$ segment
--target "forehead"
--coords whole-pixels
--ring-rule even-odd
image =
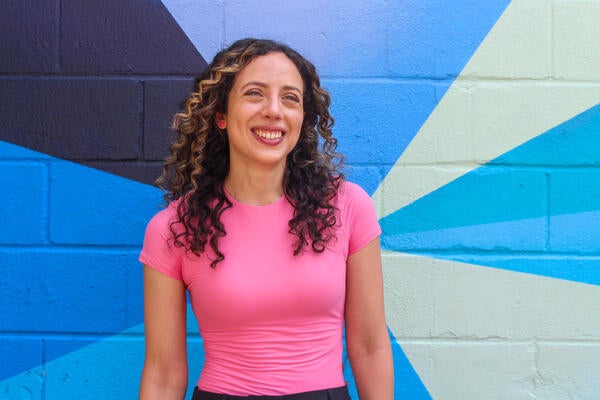
[[[292,85],[302,89],[305,85],[299,71],[295,64],[284,54],[279,52],[273,52],[255,58],[241,70],[237,74],[234,81],[234,87],[245,85],[246,83],[254,81],[274,86],[281,85]]]

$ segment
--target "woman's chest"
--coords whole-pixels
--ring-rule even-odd
[[[184,262],[184,276],[189,289],[193,308],[202,329],[220,329],[273,322],[309,320],[324,317],[343,318],[346,266],[345,257],[337,248],[337,242],[321,253],[315,253],[307,246],[300,255],[293,256],[294,237],[289,233],[287,226],[280,224],[275,226],[265,224],[249,230],[232,230],[218,243],[226,259],[211,269],[207,257],[187,258]]]

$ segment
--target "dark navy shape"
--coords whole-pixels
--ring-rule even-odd
[[[0,19],[0,94],[0,139],[41,152],[80,163],[148,184],[152,184],[161,171],[161,161],[168,152],[168,144],[172,137],[169,127],[172,116],[192,88],[193,77],[208,65],[161,2],[157,0],[135,1],[108,0],[103,1],[63,0],[56,1],[3,4]]]
[[[179,74],[186,75],[200,71],[205,67],[205,63],[194,46],[172,17],[160,0],[105,0],[101,1],[77,0],[61,0],[61,64],[63,72],[79,74],[115,73],[156,74]],[[202,16],[198,16],[200,24]]]
[[[58,50],[59,34],[59,0],[45,0],[43,1],[2,1],[0,8],[0,74],[5,73],[21,74],[28,73],[54,73],[58,71],[59,54]]]

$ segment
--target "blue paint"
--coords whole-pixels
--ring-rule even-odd
[[[57,160],[52,163],[50,190],[50,237],[53,243],[72,244],[127,245],[140,246],[142,242],[146,224],[150,217],[159,210],[161,195],[158,189],[133,181],[66,161]]]
[[[46,225],[48,194],[48,169],[47,162],[51,157],[0,140],[0,186],[3,190],[0,200],[0,208],[3,212],[0,221],[0,244],[7,245],[41,244],[47,242],[47,229]]]
[[[600,103],[586,110],[537,137],[530,140],[526,143],[489,162],[490,165],[522,165],[554,167],[561,167],[566,166],[573,167],[600,166],[600,108]]]
[[[103,337],[125,330],[142,322],[142,298],[141,273],[137,256],[142,243],[145,224],[159,208],[160,192],[155,188],[76,164],[56,159],[0,141],[0,150],[5,161],[0,161],[0,168],[9,173],[0,182],[20,197],[15,202],[11,195],[3,196],[1,206],[21,219],[17,225],[7,214],[0,223],[10,222],[12,235],[27,241],[22,247],[6,247],[0,249],[0,285],[2,296],[0,303],[0,331],[28,332],[27,340],[40,340],[50,333],[61,334],[67,332]],[[0,364],[0,380],[39,365],[42,358],[41,351],[22,351],[18,346],[4,346],[2,358],[20,361]],[[44,348],[44,360],[50,361],[89,343],[84,340],[61,340]],[[8,159],[15,157],[26,161],[18,164]],[[50,197],[50,212],[44,208]],[[45,188],[50,178],[50,195]]]
[[[579,255],[555,255],[549,254],[545,255],[531,254],[510,254],[502,255],[494,254],[490,255],[480,254],[469,254],[465,253],[455,254],[444,254],[425,252],[415,252],[414,254],[436,258],[461,262],[479,266],[496,268],[510,271],[554,278],[595,285],[600,285],[600,257],[597,255],[592,257],[588,257]]]
[[[41,391],[45,400],[60,400],[68,398],[107,399],[133,398],[138,391],[144,356],[144,341],[140,333],[143,327],[135,327],[121,334],[112,336],[100,341],[83,340],[75,336],[48,340],[47,348],[60,347],[77,349],[46,363],[0,381],[0,394],[11,393],[10,398],[28,398],[19,396],[19,388],[26,388],[31,392],[36,393],[33,398],[42,398]],[[196,383],[201,363],[204,358],[201,340],[196,336],[188,340],[189,381],[187,398],[191,398],[191,393]]]
[[[552,214],[557,215],[575,212],[583,212],[593,210],[600,210],[600,168],[590,170],[578,170],[558,171],[550,174],[551,196],[550,200]]]
[[[0,381],[7,377],[15,375],[29,369],[34,365],[42,364],[44,356],[44,346],[42,338],[38,337],[28,337],[21,335],[12,335],[3,335],[0,340],[0,357],[3,361],[2,369],[0,371]],[[0,394],[4,393],[2,389],[2,384],[0,383]],[[33,379],[41,381],[41,375]],[[6,314],[2,314],[4,318],[9,316]],[[27,379],[33,378],[28,374]],[[10,362],[5,361],[10,360]]]
[[[568,172],[553,170],[552,166],[560,167],[580,163],[600,166],[600,146],[597,139],[597,131],[600,126],[600,106],[596,106],[495,159],[382,219],[381,223],[384,231],[384,238],[409,232],[418,232],[540,217],[559,214],[600,209],[600,176],[597,170],[572,169]],[[522,165],[524,160],[530,159],[529,154],[543,167],[533,169]],[[579,157],[583,148],[590,148],[582,162]],[[394,251],[393,241],[388,240],[386,247]],[[551,187],[547,188],[549,175]]]
[[[3,281],[11,284],[3,294],[3,300],[0,304],[0,312],[4,317],[0,323],[0,331],[35,332],[42,334],[50,332],[115,333],[126,329],[127,313],[125,302],[127,291],[126,269],[137,267],[135,252],[59,250],[34,250],[8,251],[2,250],[0,254],[0,261]],[[138,322],[141,320],[141,310],[135,310]]]
[[[74,343],[69,346],[81,348],[45,365],[45,400],[74,398],[89,399],[117,399],[127,397],[133,398],[138,391],[140,373],[142,369],[144,353],[144,342],[136,338],[130,338],[126,336],[116,336],[109,339],[93,343]],[[50,341],[49,346],[62,344]],[[72,340],[78,342],[77,338]]]
[[[414,0],[397,3],[390,10],[389,36],[390,52],[389,60],[391,73],[395,75],[412,77],[416,76],[439,79],[456,77],[509,4],[509,0],[493,0],[487,1],[461,0],[449,2],[442,0],[420,1]]]
[[[342,2],[327,2],[312,0],[271,4],[267,13],[255,4],[242,0],[231,0],[224,3],[226,37],[227,43],[245,37],[273,38],[288,44],[305,56],[315,64],[321,76],[325,77],[338,76],[383,76],[386,72],[386,31],[382,28],[386,25],[387,7],[386,0],[350,0]]]
[[[0,199],[0,209],[2,213],[0,220],[0,244],[7,245],[39,244],[47,242],[46,223],[48,188],[48,175],[47,166],[42,163],[36,162],[17,163],[13,161],[0,161],[0,186],[3,190]],[[0,151],[3,146],[0,141]],[[24,175],[28,179],[23,179]]]
[[[392,349],[394,361],[395,399],[427,400],[431,400],[431,397],[426,388],[414,369],[398,343],[392,332],[388,329],[392,345]]]
[[[338,150],[345,155],[348,164],[355,166],[377,166],[385,176],[429,114],[430,109],[423,107],[423,104],[437,104],[437,96],[438,84],[420,82],[381,80],[368,81],[342,80],[324,80],[323,85],[331,92],[332,98],[331,112],[335,119],[334,132],[339,142]],[[356,181],[369,193],[373,193],[380,181]]]
[[[542,171],[506,167],[499,168],[484,166],[478,168],[409,205],[382,219],[381,224],[384,233],[382,237],[387,249],[394,250],[393,242],[389,240],[390,236],[411,232],[426,231],[539,217],[545,215],[547,211],[546,174]]]
[[[399,399],[422,400],[432,400],[427,390],[397,341],[392,332],[387,328],[392,346],[392,352],[394,364],[394,398]],[[346,346],[344,340],[344,352],[343,356],[344,362],[344,377],[348,385],[349,392],[352,399],[357,399],[359,398],[351,367],[347,357]]]
[[[485,251],[507,252],[534,251],[540,252],[547,250],[548,221],[546,217],[466,226],[461,227],[403,233],[385,233],[382,238],[382,246],[387,249],[392,249],[396,251],[411,253],[425,251],[458,252]]]
[[[340,141],[340,150],[347,155],[348,163],[354,165],[381,165],[387,174],[489,31],[509,3],[505,0],[481,2],[463,0],[450,3],[440,0],[425,2],[414,1],[389,7],[385,1],[352,1],[341,3],[320,2],[313,0],[270,7],[268,15],[250,3],[241,1],[225,2],[223,10],[210,8],[210,12],[220,14],[206,17],[220,20],[225,14],[226,42],[248,36],[272,38],[283,41],[297,49],[317,66],[326,87],[333,95],[332,112],[336,120],[335,133]],[[196,13],[180,12],[178,8],[188,5],[167,1],[169,9],[179,18],[179,22],[197,48],[202,48],[207,39],[196,32],[197,18]],[[364,175],[356,182],[372,194],[380,182]],[[408,84],[384,79],[385,77],[407,77]],[[355,78],[382,78],[369,83]]]
[[[380,166],[371,166],[353,165],[348,163],[347,162],[343,171],[347,180],[359,184],[367,193],[372,194],[376,189],[380,181],[382,181],[385,174],[385,169]]]
[[[550,177],[550,215],[577,213],[594,210],[600,210],[600,144],[599,136],[600,128],[600,105],[596,105],[521,146],[494,160],[490,164],[510,165],[512,164],[541,165]]]
[[[585,212],[574,214],[569,214],[554,216],[550,218],[550,236],[549,238],[550,248],[553,252],[600,256],[600,217],[600,210],[595,211]],[[596,273],[600,276],[600,270]]]
[[[353,79],[324,80],[324,86],[332,93],[332,112],[336,121],[334,131],[340,142],[340,151],[346,154],[349,163],[353,165],[374,164],[382,166],[387,173],[422,126],[507,5],[508,1],[479,2],[463,1],[458,4],[440,1],[414,2],[391,8],[390,48],[390,69],[386,76],[403,76],[406,80],[371,79],[352,80],[361,72],[352,72]],[[340,41],[336,46],[347,46],[355,54],[362,55],[353,48],[370,39],[367,34],[357,41]],[[380,182],[368,181],[357,181],[369,193],[373,193]],[[414,18],[413,12],[419,14],[419,19],[409,24],[407,19]],[[431,71],[422,68],[429,65],[436,65]],[[373,63],[376,58],[368,59],[364,61]],[[339,69],[339,63],[329,64]]]
[[[99,249],[63,249],[50,247],[34,249],[7,249],[0,251],[0,269],[2,296],[0,303],[0,331],[27,332],[27,340],[47,340],[47,334],[62,336],[62,332],[103,337],[108,334],[120,332],[128,328],[132,323],[139,324],[142,320],[142,309],[128,309],[127,296],[143,297],[141,292],[133,293],[128,290],[128,269],[139,268],[136,251],[119,251]],[[41,354],[25,352],[20,347],[9,347],[4,349],[2,357],[10,360],[18,359],[20,363],[1,363],[0,368],[0,379],[40,364]],[[50,360],[75,350],[86,343],[81,341],[64,341],[45,348],[44,359]]]
[[[100,340],[94,339],[83,339],[77,335],[58,335],[49,339],[44,339],[45,352],[55,356],[50,358],[46,353],[42,366],[42,342],[40,338],[28,340],[17,338],[10,338],[5,342],[0,341],[0,354],[16,361],[10,371],[6,368],[0,376],[0,393],[15,393],[22,387],[40,389],[44,386],[46,400],[72,398],[95,399],[133,397],[138,391],[144,357],[144,328],[142,323],[115,335],[109,335]],[[189,382],[186,398],[190,398],[204,361],[204,353],[202,341],[198,334],[198,326],[190,306],[188,305],[187,315]],[[39,362],[32,365],[28,364],[29,357],[21,357],[33,352],[39,356]],[[41,382],[45,375],[46,383]],[[15,395],[9,398],[22,398]]]
[[[2,399],[19,400],[45,399],[44,394],[44,385],[45,379],[43,366],[39,366],[31,369],[5,380],[0,380],[0,392],[4,398]]]
[[[0,323],[5,330],[33,330],[31,338],[20,337],[15,341],[1,341],[2,358],[19,361],[8,367],[0,366],[0,381],[0,393],[11,398],[26,398],[28,390],[33,398],[121,398],[137,391],[142,358],[141,317],[141,275],[136,258],[146,220],[155,212],[160,194],[153,188],[0,143],[0,160],[43,161],[14,168],[0,162],[5,176],[2,187],[19,187],[19,215],[34,211],[25,231],[16,235],[38,246],[32,249],[10,248],[0,252],[2,298],[0,314],[9,317]],[[335,132],[356,173],[351,177],[371,194],[425,121],[509,1],[408,2],[391,8],[386,1],[352,1],[342,6],[309,2],[287,5],[268,17],[271,24],[257,24],[248,16],[264,17],[258,9],[240,1],[228,2],[227,40],[253,33],[284,39],[316,62],[334,97]],[[597,245],[598,216],[593,172],[579,176],[571,187],[572,175],[551,174],[550,203],[532,193],[547,181],[536,173],[512,169],[520,175],[514,180],[495,172],[493,162],[466,181],[427,200],[386,222],[385,230],[390,247],[416,244],[423,249],[429,241],[439,249],[474,247],[495,250],[494,243],[505,249],[540,249],[548,228],[542,211],[549,206],[557,216],[550,219],[549,242],[553,250],[592,252]],[[589,139],[563,141],[520,148],[510,154],[514,161],[498,159],[498,164],[539,164],[537,156],[559,166],[574,165],[597,166],[600,142],[591,135],[600,126],[594,116],[589,124],[567,127],[562,136],[589,129]],[[598,261],[583,257],[529,258],[468,256],[473,263],[597,284]],[[392,337],[396,371],[396,398],[431,399],[396,340]],[[50,210],[40,207],[40,197],[27,198],[30,193],[41,193],[38,183],[48,180],[42,171],[48,165],[51,171]],[[190,381],[195,380],[203,355],[196,336],[190,349]],[[56,337],[42,350],[37,341],[48,332],[58,333],[71,330],[81,335]],[[20,351],[18,343],[32,344],[27,351]],[[576,187],[586,185],[585,200]],[[104,340],[84,339],[91,332]],[[501,207],[516,201],[524,207]],[[38,367],[43,352],[46,365]],[[505,198],[494,199],[507,188]],[[407,81],[386,81],[401,76]],[[105,336],[131,328],[121,335]],[[197,13],[188,15],[197,24]],[[53,244],[46,242],[47,229]],[[377,78],[365,83],[363,77]]]
[[[19,160],[20,162],[33,161],[47,161],[53,158],[43,153],[38,152],[16,145],[0,140],[0,161],[5,160]]]
[[[397,251],[491,267],[597,285],[600,285],[600,237],[597,233],[600,229],[600,211],[578,213],[527,220],[520,220],[494,224],[487,224],[424,232],[416,232],[387,236],[383,247],[393,247]]]
[[[600,229],[600,172],[597,168],[600,163],[600,145],[597,134],[600,123],[600,106],[595,106],[494,160],[381,220],[383,229],[382,244],[384,248],[527,273],[593,284],[600,284],[597,255],[600,244],[597,233]],[[548,259],[530,252],[556,252],[569,254]],[[481,251],[494,251],[507,256],[482,257]],[[527,164],[542,165],[532,169]],[[518,255],[522,250],[531,254]]]

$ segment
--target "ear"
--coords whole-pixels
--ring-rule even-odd
[[[215,123],[218,128],[222,130],[226,128],[226,117],[223,113],[219,112],[216,112],[215,115]]]

